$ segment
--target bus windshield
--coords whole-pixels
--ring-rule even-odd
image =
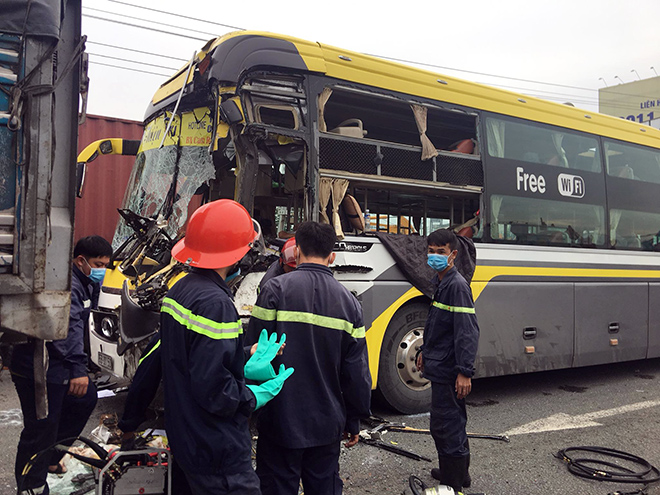
[[[162,126],[164,121],[160,119],[149,124],[145,130],[141,147],[138,153],[122,207],[144,217],[156,218],[162,215],[168,223],[165,231],[172,239],[178,236],[188,217],[188,206],[195,192],[204,184],[215,178],[215,168],[207,147],[199,144],[207,144],[205,139],[188,141],[187,136],[185,142],[191,142],[195,144],[182,146],[171,143],[171,137],[166,140],[166,146],[159,147],[162,132],[154,132],[153,127]],[[113,241],[113,248],[117,249],[134,232],[122,219],[118,224]],[[178,132],[181,127],[177,125],[174,132]]]

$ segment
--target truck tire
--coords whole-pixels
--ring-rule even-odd
[[[431,402],[431,385],[429,381],[423,378],[417,369],[415,359],[417,351],[423,342],[423,332],[429,309],[428,303],[416,302],[404,306],[397,311],[388,325],[381,348],[378,377],[378,392],[385,402],[400,413],[409,414],[429,411]]]

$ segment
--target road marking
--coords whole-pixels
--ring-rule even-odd
[[[599,426],[603,425],[594,420],[648,408],[660,406],[660,400],[654,400],[631,404],[611,409],[597,411],[580,415],[574,416],[564,413],[560,413],[519,426],[503,433],[508,436],[534,433]]]
[[[13,426],[23,426],[23,418],[21,409],[11,409],[9,410],[0,411],[0,427]]]

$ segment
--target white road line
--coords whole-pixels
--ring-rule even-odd
[[[23,418],[21,409],[11,409],[9,410],[0,411],[0,427],[15,426],[23,426]]]
[[[560,413],[519,426],[503,433],[508,436],[534,433],[600,426],[602,425],[594,420],[648,408],[660,406],[660,400],[653,400],[636,403],[605,410],[597,411],[580,415],[574,416],[564,413]]]

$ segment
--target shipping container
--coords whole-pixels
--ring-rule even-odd
[[[117,209],[121,207],[125,190],[130,176],[135,158],[134,156],[108,155],[98,159],[87,166],[83,190],[83,197],[76,199],[75,239],[90,235],[99,235],[111,242],[119,219]],[[104,138],[121,138],[131,140],[141,140],[143,128],[142,122],[95,115],[87,115],[85,121],[78,129],[78,150],[79,154],[88,144]]]

